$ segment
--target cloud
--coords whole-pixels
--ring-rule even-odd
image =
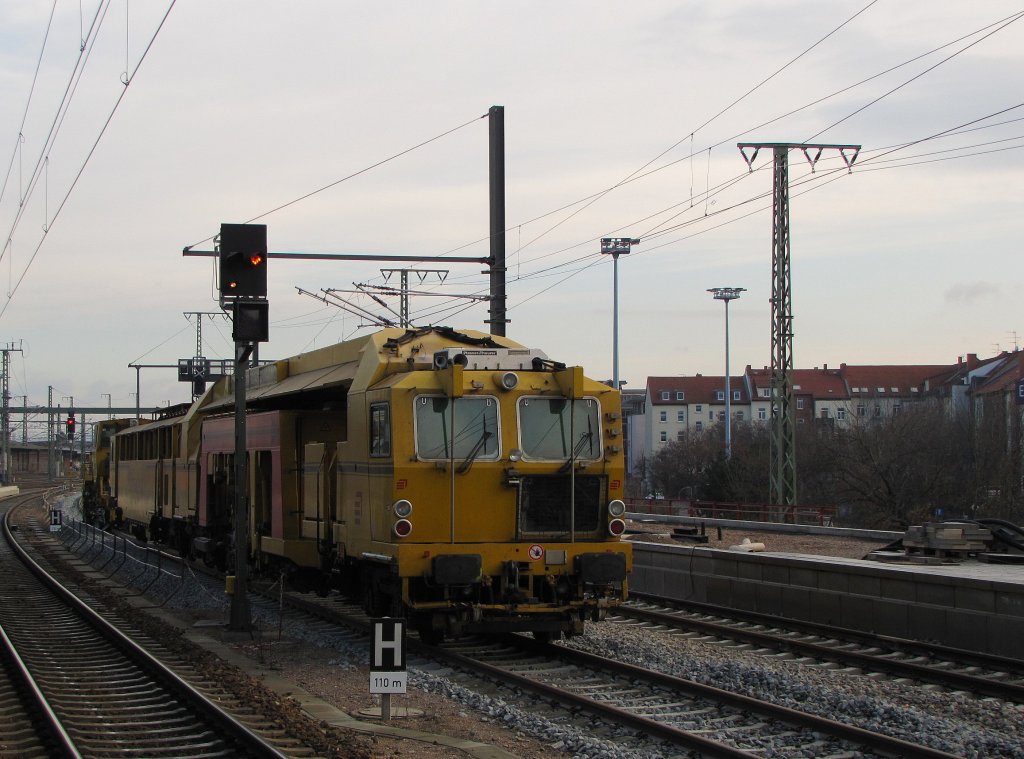
[[[957,304],[970,305],[981,299],[998,296],[999,288],[997,284],[985,282],[973,282],[969,283],[960,283],[946,290],[944,295],[946,301]]]

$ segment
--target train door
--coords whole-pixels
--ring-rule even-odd
[[[333,525],[336,520],[333,494],[334,486],[334,467],[326,443],[307,443],[302,450],[304,455],[302,491],[303,511],[302,538],[315,540],[320,555],[324,560],[333,554]]]

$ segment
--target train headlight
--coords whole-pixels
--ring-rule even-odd
[[[625,530],[625,522],[621,519],[614,519],[609,522],[608,529],[610,534],[614,536],[621,536]]]
[[[624,502],[618,499],[614,499],[608,503],[608,512],[613,517],[622,517],[626,509]]]
[[[405,499],[397,500],[393,505],[393,513],[398,517],[403,519],[409,516],[413,509],[411,502]]]
[[[403,538],[409,536],[412,531],[412,526],[411,521],[404,519],[399,519],[393,526],[393,533],[396,537]]]
[[[495,372],[492,376],[495,383],[501,390],[508,391],[512,390],[518,385],[519,379],[516,373],[509,371],[504,372]]]
[[[514,463],[520,461],[522,458],[522,452],[519,448],[509,451],[509,461]]]

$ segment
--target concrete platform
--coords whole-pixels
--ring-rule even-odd
[[[1024,658],[1024,567],[970,562],[927,565],[891,564],[862,560],[779,553],[743,553],[697,546],[634,542],[634,569],[629,584],[633,590],[675,599],[723,605],[745,610],[918,640],[1016,658]]]

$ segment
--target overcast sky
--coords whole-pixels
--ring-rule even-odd
[[[44,404],[51,385],[56,403],[134,405],[135,363],[170,364],[196,354],[195,312],[216,312],[212,259],[181,256],[184,245],[208,250],[221,222],[266,222],[271,251],[484,256],[488,253],[487,109],[505,107],[509,337],[604,380],[612,375],[612,265],[598,253],[601,236],[630,236],[642,242],[620,262],[620,376],[635,389],[650,375],[724,374],[724,308],[705,291],[716,285],[747,288],[730,307],[732,373],[770,363],[772,154],[762,150],[749,173],[736,142],[806,142],[864,146],[850,173],[834,151],[824,151],[813,175],[801,153],[790,154],[794,358],[797,368],[846,363],[946,363],[966,353],[990,354],[1024,341],[1019,305],[1024,227],[1024,21],[1020,4],[894,0],[735,2],[203,2],[179,0],[168,13],[164,2],[56,2],[37,0],[0,1],[0,224],[5,245],[0,263],[0,340],[25,349],[11,356],[11,405]],[[364,320],[298,292],[385,284],[380,262],[270,262],[271,341],[260,349],[264,358],[284,358],[375,329]],[[442,295],[411,298],[412,320],[487,331],[485,305],[450,296],[487,293],[481,265],[452,263],[444,285],[429,275],[422,286]],[[144,369],[142,405],[187,401],[191,390],[169,369]],[[230,357],[230,326],[223,317],[203,317],[203,356]],[[361,295],[352,302],[395,318]]]

